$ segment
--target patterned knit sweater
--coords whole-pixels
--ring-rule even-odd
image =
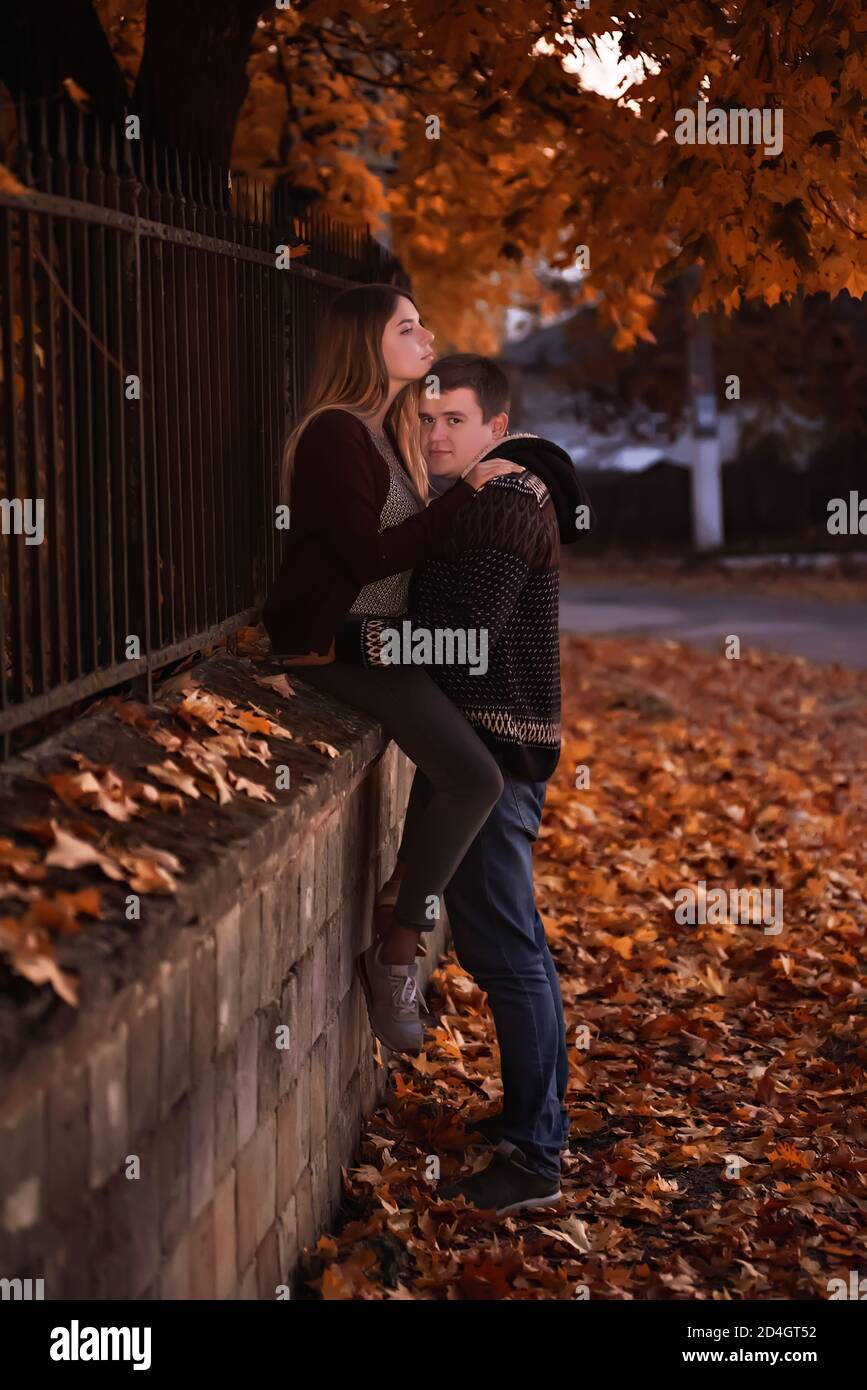
[[[462,712],[512,776],[528,780],[545,781],[556,768],[560,751],[559,593],[559,539],[557,518],[547,487],[534,472],[526,471],[495,478],[455,515],[440,555],[415,570],[410,590],[410,612],[404,617],[368,617],[355,621],[347,619],[335,640],[337,658],[371,666],[405,662],[427,665],[431,675]],[[437,645],[436,633],[445,634]]]

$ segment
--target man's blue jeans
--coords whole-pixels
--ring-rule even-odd
[[[530,1166],[546,1176],[560,1179],[560,1151],[568,1134],[568,1115],[564,1101],[569,1077],[562,999],[556,970],[535,905],[532,872],[532,845],[538,835],[547,783],[522,781],[505,774],[504,791],[445,890],[444,897],[457,958],[488,996],[499,1043],[504,1094],[502,1136],[523,1150]],[[412,833],[414,806],[426,793],[419,773],[415,775],[404,837]]]

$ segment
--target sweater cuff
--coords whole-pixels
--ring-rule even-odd
[[[364,619],[362,633],[362,641],[364,662],[367,667],[380,667],[391,664],[381,660],[381,644],[383,628],[393,628],[395,620],[391,618],[371,618]]]
[[[380,659],[381,638],[382,630],[393,623],[394,619],[370,616],[357,619],[345,619],[335,638],[335,657],[350,664],[370,668],[390,664]]]

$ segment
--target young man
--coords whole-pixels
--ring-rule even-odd
[[[548,780],[556,768],[560,752],[559,593],[559,539],[575,541],[576,507],[585,500],[567,453],[532,434],[508,434],[509,385],[495,362],[469,353],[441,358],[431,368],[440,396],[422,401],[422,441],[435,491],[450,486],[479,458],[505,458],[524,470],[494,479],[456,516],[440,556],[414,572],[407,618],[369,618],[345,627],[337,642],[337,656],[374,665],[400,660],[424,664],[495,755],[504,777],[504,791],[443,895],[457,956],[488,996],[498,1035],[504,1094],[503,1112],[478,1126],[497,1147],[487,1169],[438,1190],[501,1214],[550,1204],[559,1200],[560,1154],[568,1139],[568,1115],[564,1103],[568,1077],[564,1018],[557,973],[535,905],[532,875],[532,844],[538,832]],[[425,778],[416,772],[400,852],[410,843],[426,791]]]

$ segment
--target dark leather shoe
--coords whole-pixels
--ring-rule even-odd
[[[455,1200],[462,1195],[468,1204],[483,1210],[492,1210],[498,1216],[555,1205],[561,1200],[560,1179],[544,1177],[525,1165],[523,1152],[515,1146],[508,1146],[511,1152],[506,1152],[507,1140],[495,1150],[488,1166],[483,1170],[458,1181],[439,1185],[436,1190],[437,1197],[444,1200]]]

